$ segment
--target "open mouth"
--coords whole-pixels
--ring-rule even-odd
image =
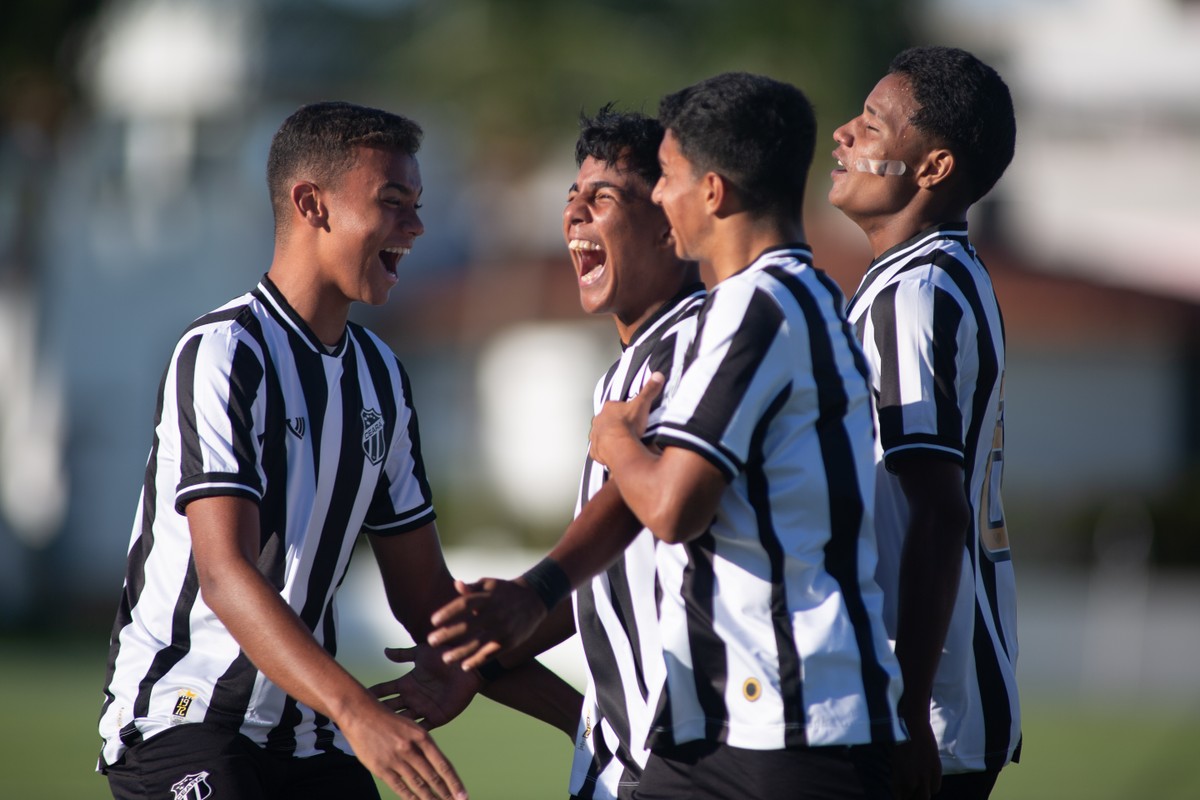
[[[380,251],[380,258],[386,271],[394,277],[397,273],[397,267],[400,259],[411,252],[411,248],[399,246],[385,248]]]
[[[594,283],[603,276],[608,252],[599,244],[586,240],[576,238],[569,241],[568,246],[574,257],[581,285],[589,285]]]

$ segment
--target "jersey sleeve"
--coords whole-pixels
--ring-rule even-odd
[[[262,422],[265,404],[263,388],[264,369],[257,347],[224,328],[195,333],[180,344],[163,388],[163,402],[174,404],[174,414],[167,416],[178,424],[179,476],[174,507],[182,515],[187,504],[198,498],[214,496],[242,496],[257,502],[263,497],[264,479],[260,465]]]
[[[869,343],[878,377],[878,397],[877,402],[880,440],[886,466],[893,469],[897,460],[916,453],[931,454],[962,463],[964,450],[961,413],[957,388],[961,326],[964,312],[952,295],[927,280],[908,280],[895,283],[882,290],[870,307],[872,335]]]
[[[784,316],[774,298],[750,285],[726,286],[711,295],[710,304],[683,369],[658,420],[655,442],[661,447],[674,446],[692,450],[710,461],[731,482],[743,468],[756,426],[772,402],[784,388],[789,377],[780,367],[780,334],[784,327]]]
[[[398,360],[393,359],[390,377],[394,389],[396,412],[385,463],[364,523],[364,528],[373,534],[392,535],[411,531],[433,522],[436,517],[421,451],[419,428],[409,377]]]

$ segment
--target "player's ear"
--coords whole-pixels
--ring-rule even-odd
[[[943,148],[937,148],[930,151],[917,165],[915,177],[918,185],[925,189],[931,189],[949,180],[951,176],[955,174],[956,164],[955,156],[950,150]]]
[[[705,210],[711,215],[723,216],[732,198],[731,187],[721,175],[710,171],[705,174],[701,180],[703,192],[703,199]]]
[[[723,176],[716,173],[710,172],[705,175],[706,195],[705,200],[706,209],[710,215],[718,217],[725,217],[743,210],[742,198],[736,186]]]
[[[291,192],[291,200],[296,212],[311,227],[327,228],[328,212],[326,206],[322,199],[319,187],[314,183],[307,181],[300,181],[293,185]]]

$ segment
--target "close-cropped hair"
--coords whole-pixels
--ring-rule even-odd
[[[973,203],[990,191],[1011,162],[1015,150],[1016,122],[1010,90],[996,70],[962,49],[946,47],[916,47],[901,52],[891,62],[888,72],[906,77],[919,107],[910,120],[917,129],[933,137],[952,151],[963,166],[968,179],[969,202]]]
[[[713,171],[735,184],[748,208],[788,216],[798,215],[802,205],[806,182],[815,147],[816,123],[814,111],[807,97],[795,86],[760,75],[744,73],[722,73],[662,98],[659,108],[660,123],[675,136],[683,156],[700,172]]]
[[[329,101],[302,106],[285,120],[273,138],[267,161],[267,181],[277,226],[287,217],[291,185],[298,179],[311,180],[319,184],[328,184],[353,166],[357,148],[366,146],[414,156],[419,149],[423,132],[417,123],[401,115],[341,101]]]
[[[580,115],[580,133],[576,143],[575,156],[577,167],[582,165],[586,158],[591,157],[609,166],[616,166],[623,162],[625,168],[640,176],[652,189],[661,175],[661,167],[658,160],[658,149],[663,137],[663,128],[660,122],[652,117],[636,112],[619,112],[614,110],[614,104],[610,102],[599,109],[595,116]]]

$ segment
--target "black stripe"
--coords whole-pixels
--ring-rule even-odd
[[[688,555],[688,563],[684,570],[681,591],[684,602],[693,669],[693,678],[699,703],[705,718],[705,740],[723,743],[727,738],[729,713],[724,699],[728,676],[728,665],[724,642],[714,629],[715,582],[714,562],[715,540],[710,531],[683,545]]]
[[[963,316],[962,309],[950,294],[939,288],[935,288],[933,306],[932,357],[933,361],[934,397],[938,433],[948,442],[954,441],[961,447],[962,423],[957,391],[958,375],[957,361],[958,357],[957,335]]]
[[[629,642],[634,665],[635,676],[640,694],[644,701],[648,695],[641,656],[640,639],[634,607],[633,592],[630,586],[626,569],[626,559],[622,556],[607,572],[610,593],[614,613]]]
[[[829,496],[830,538],[825,548],[826,571],[838,582],[859,650],[861,675],[874,741],[890,741],[894,738],[893,719],[888,698],[889,677],[876,652],[871,622],[862,596],[858,565],[859,536],[865,511],[865,501],[858,479],[854,450],[844,424],[848,409],[847,378],[839,367],[835,349],[827,324],[828,319],[810,289],[796,276],[782,269],[768,269],[785,286],[799,305],[806,321],[812,368],[817,390],[818,418],[815,426],[822,454]],[[843,317],[841,329],[844,346],[855,347],[852,334]]]
[[[986,769],[998,769],[1006,763],[1011,743],[1012,713],[1007,690],[998,661],[998,656],[985,622],[982,610],[976,602],[975,610],[973,644],[979,690],[984,716],[984,760]]]
[[[147,716],[154,686],[177,664],[189,653],[191,646],[190,615],[200,591],[193,557],[189,558],[184,580],[172,613],[171,642],[156,653],[146,674],[141,681],[133,709],[134,718]]]
[[[785,319],[772,297],[756,289],[743,312],[743,317],[692,416],[683,424],[682,429],[719,450],[735,471],[744,468],[741,459],[720,444],[723,433],[739,409],[747,389]],[[692,450],[716,466],[730,482],[737,476],[728,465],[714,458],[711,453],[664,430],[659,436],[660,443]],[[707,302],[698,321],[698,332],[689,351],[693,359],[699,343],[705,335],[702,317],[710,306]]]
[[[604,627],[596,610],[596,601],[592,582],[588,582],[577,591],[577,615],[581,642],[596,691],[596,699],[599,715],[609,720],[617,735],[619,745],[630,740],[631,734],[629,718],[623,702],[621,675],[608,633]],[[594,735],[599,732],[598,720],[593,726]]]
[[[897,437],[904,432],[903,417],[903,402],[901,388],[896,321],[896,302],[897,286],[893,284],[886,287],[878,293],[869,310],[873,331],[873,342],[879,354],[879,388],[877,398],[877,410],[879,421],[879,432],[882,448],[886,452],[898,444]]]
[[[259,503],[259,552],[257,567],[267,581],[277,590],[282,590],[285,582],[286,549],[284,539],[288,509],[286,500],[287,467],[284,401],[275,366],[258,318],[248,314],[238,320],[246,332],[254,338],[262,357],[260,390],[265,397],[264,438],[259,448],[265,481],[262,499]],[[239,652],[213,687],[205,720],[240,727],[244,720],[253,692],[258,670],[243,652]],[[247,432],[254,430],[247,420]]]
[[[796,646],[794,629],[787,595],[785,569],[786,557],[772,514],[771,487],[766,473],[765,440],[771,425],[790,395],[790,384],[774,398],[762,415],[752,434],[746,471],[747,496],[755,512],[759,541],[768,557],[771,587],[770,596],[771,619],[778,659],[778,668],[785,726],[784,747],[807,746],[801,659]]]

